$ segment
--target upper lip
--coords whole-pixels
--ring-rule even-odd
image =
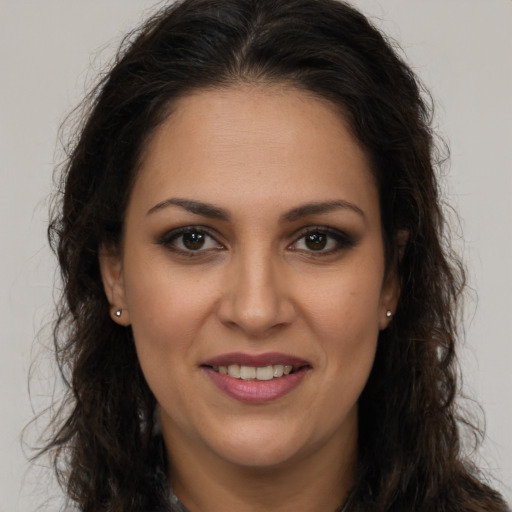
[[[234,364],[253,367],[263,367],[273,365],[292,365],[295,369],[306,366],[310,366],[309,362],[301,358],[291,355],[282,353],[274,352],[259,354],[258,355],[239,352],[234,352],[216,356],[207,360],[202,363],[202,366],[209,366],[213,367],[224,366],[228,366]]]

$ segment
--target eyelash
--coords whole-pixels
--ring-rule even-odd
[[[199,234],[205,236],[205,238],[213,240],[217,246],[214,250],[222,250],[223,246],[217,241],[215,237],[210,234],[208,230],[200,226],[187,226],[187,227],[176,229],[166,233],[157,240],[157,244],[164,246],[174,252],[190,257],[196,257],[212,249],[204,249],[198,248],[197,250],[189,249],[183,249],[175,245],[176,241],[185,235],[190,234]]]
[[[323,257],[335,254],[342,250],[356,246],[356,239],[344,232],[339,230],[323,226],[316,226],[314,227],[310,227],[298,234],[298,236],[293,243],[288,246],[289,248],[299,243],[299,241],[306,240],[306,237],[316,235],[323,235],[327,237],[327,244],[329,243],[329,239],[333,240],[336,245],[332,248],[327,250],[299,249],[290,249],[296,251],[301,251],[309,257]]]
[[[293,251],[301,252],[310,257],[320,257],[332,255],[344,249],[348,249],[356,245],[356,240],[351,236],[344,232],[327,227],[317,226],[310,227],[297,234],[295,240],[287,248]],[[201,226],[187,226],[187,227],[176,229],[166,233],[157,240],[157,244],[161,245],[176,253],[189,257],[198,257],[205,255],[200,253],[210,252],[212,250],[223,250],[224,246],[218,242],[216,238],[205,228]],[[195,250],[191,249],[177,247],[176,243],[180,238],[188,234],[198,234],[214,241],[217,247],[204,249],[201,247]],[[326,245],[333,239],[335,243],[335,247],[327,250],[301,249],[293,248],[293,246],[306,239],[307,236],[322,235],[327,237]]]

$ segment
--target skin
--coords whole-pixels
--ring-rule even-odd
[[[333,105],[304,92],[277,86],[241,86],[228,89],[200,91],[179,100],[167,120],[157,128],[147,145],[127,210],[123,244],[119,251],[102,250],[100,260],[105,289],[113,311],[123,308],[121,317],[111,316],[119,324],[132,326],[140,364],[159,405],[161,425],[170,460],[173,488],[190,511],[334,510],[342,502],[352,482],[357,455],[357,402],[372,368],[379,330],[388,327],[387,310],[394,311],[399,293],[395,275],[386,276],[378,193],[367,157]],[[200,366],[205,360],[229,352],[259,353],[280,352],[302,358],[311,366],[298,386],[280,398],[259,404],[241,403],[218,389]],[[230,219],[214,218],[165,201],[171,198],[199,201],[225,210]],[[171,234],[184,226],[200,227],[209,234],[200,250],[187,250],[182,237]],[[314,250],[305,242],[304,231],[325,232],[326,228],[343,234],[341,243],[329,235],[325,248]],[[346,202],[350,205],[290,218],[290,211],[309,203]]]

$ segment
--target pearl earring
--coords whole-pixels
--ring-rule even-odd
[[[122,313],[122,309],[117,309],[119,310],[116,310],[114,314],[115,314],[115,316],[119,318],[120,316],[121,318]]]
[[[392,311],[388,310],[387,309],[386,316],[389,319],[391,319],[393,315]]]

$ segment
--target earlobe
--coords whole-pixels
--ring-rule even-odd
[[[106,296],[110,305],[110,315],[114,322],[118,323],[119,325],[126,326],[130,325],[130,320],[129,313],[126,302],[124,280],[122,260],[117,250],[108,248],[101,246],[99,254],[99,262],[103,285]]]
[[[388,271],[383,287],[381,297],[381,309],[379,319],[379,329],[383,330],[387,328],[393,319],[397,306],[401,291],[399,273],[399,264],[403,257],[407,244],[409,233],[404,230],[399,230],[395,239],[397,257],[392,267]]]
[[[383,330],[387,328],[392,321],[397,305],[400,294],[399,280],[396,271],[392,270],[387,276],[382,290],[379,320],[379,330]]]

